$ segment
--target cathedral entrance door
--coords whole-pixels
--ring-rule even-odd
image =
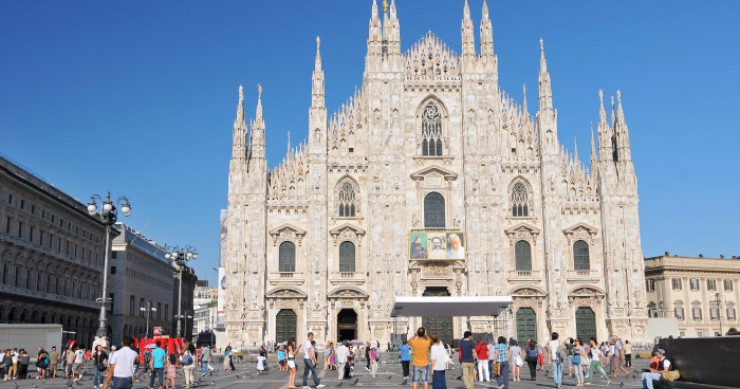
[[[296,326],[297,328],[297,315],[292,309],[284,309],[279,311],[276,317],[276,343],[280,343],[288,341],[291,337],[296,339],[297,335]]]
[[[357,313],[352,309],[342,309],[337,316],[337,340],[341,342],[345,340],[349,341],[357,339]]]
[[[518,310],[516,315],[517,337],[519,344],[523,344],[527,342],[531,339],[537,339],[536,320],[536,314],[532,308],[524,307]]]
[[[586,343],[592,337],[596,339],[596,327],[595,314],[593,310],[589,307],[579,307],[576,311],[575,315],[576,319],[576,331],[577,337]]]
[[[449,316],[447,317],[422,317],[422,325],[426,330],[428,334],[434,333],[436,332],[443,343],[448,343],[452,344],[454,340],[453,327],[453,318]],[[445,287],[427,287],[422,295],[428,297],[450,296],[449,290]]]

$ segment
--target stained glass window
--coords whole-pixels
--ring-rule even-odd
[[[340,272],[355,272],[355,245],[351,242],[345,241],[340,244],[339,250],[340,260],[339,264]]]
[[[443,151],[441,115],[437,107],[433,104],[429,104],[424,109],[422,115],[422,156],[441,156]]]
[[[436,192],[432,192],[427,194],[424,200],[424,224],[425,228],[445,228],[445,204],[444,197],[440,194]]]
[[[515,246],[516,271],[532,271],[531,248],[530,244],[526,241],[521,240],[517,242]]]
[[[354,183],[350,179],[346,179],[341,182],[340,181],[338,195],[338,213],[339,217],[354,217],[357,209],[356,204],[356,189]]]
[[[583,239],[575,242],[573,246],[574,266],[574,270],[590,270],[590,262],[589,247],[587,243]]]
[[[279,272],[288,272],[290,273],[295,272],[295,265],[296,259],[295,244],[289,241],[285,241],[280,244],[279,249]]]
[[[528,201],[528,192],[526,186],[521,182],[517,182],[514,186],[512,192],[512,216],[517,217],[524,217],[528,216],[529,212]]]

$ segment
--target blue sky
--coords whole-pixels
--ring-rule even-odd
[[[196,246],[202,255],[194,265],[200,277],[216,280],[219,209],[225,206],[228,164],[238,85],[244,83],[247,113],[253,118],[257,83],[262,83],[269,161],[273,167],[284,155],[288,130],[295,144],[305,138],[316,34],[321,36],[328,109],[333,112],[361,84],[371,0],[288,1],[72,2],[2,1],[0,9],[0,152],[84,202],[93,193],[107,191],[130,196],[135,213],[127,222],[158,242]],[[501,87],[521,102],[521,84],[528,84],[530,111],[535,111],[540,37],[544,38],[559,121],[560,140],[572,149],[573,136],[578,136],[582,160],[588,157],[589,123],[598,121],[598,88],[603,88],[608,97],[621,87],[639,182],[643,247],[646,257],[669,251],[687,255],[740,255],[737,151],[740,131],[736,118],[740,85],[740,31],[736,28],[740,2],[652,1],[554,1],[520,2],[490,1]],[[463,0],[397,0],[404,51],[430,29],[459,53]],[[476,31],[482,0],[470,0]]]

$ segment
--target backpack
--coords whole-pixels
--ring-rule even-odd
[[[193,359],[190,353],[188,352],[185,353],[187,354],[183,357],[182,362],[183,365],[190,365],[193,363]]]
[[[556,354],[557,360],[561,363],[563,363],[567,358],[568,360],[568,353],[566,347],[561,346],[556,350]]]
[[[528,348],[527,355],[528,358],[536,361],[538,352],[536,347],[534,348]]]
[[[147,364],[149,364],[151,360],[152,356],[152,355],[151,351],[147,350],[144,354],[144,362]]]

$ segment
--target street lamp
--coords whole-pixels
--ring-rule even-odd
[[[191,327],[193,324],[193,320],[192,322],[193,316],[193,312],[187,310],[183,312],[182,319],[184,319],[184,333],[187,334],[188,325],[187,324],[187,320],[190,319],[191,319]],[[191,339],[192,337],[192,329],[191,331]]]
[[[718,292],[716,293],[715,294],[715,299],[714,303],[716,304],[717,308],[717,318],[719,322],[719,331],[721,337],[723,333],[722,326],[722,319],[721,300],[721,296],[719,292]]]
[[[109,264],[110,244],[110,235],[112,226],[116,223],[118,217],[117,210],[119,206],[124,217],[129,217],[131,213],[131,206],[128,199],[125,195],[120,196],[114,203],[111,199],[110,192],[108,192],[105,200],[98,194],[92,195],[87,206],[88,213],[92,217],[99,217],[101,221],[105,226],[105,237],[106,241],[105,245],[102,294],[103,295],[95,301],[101,304],[99,322],[99,326],[94,344],[100,344],[106,347],[108,346],[107,329],[106,304],[111,301],[107,296],[107,280]],[[96,198],[102,204],[99,210]]]
[[[177,337],[182,337],[181,320],[184,318],[182,314],[182,286],[183,280],[182,273],[188,261],[197,259],[198,255],[194,248],[188,246],[183,248],[175,247],[171,249],[171,251],[165,254],[165,258],[171,260],[172,267],[178,272],[179,285],[178,298],[178,313],[175,317],[177,320]]]
[[[153,305],[152,300],[148,300],[147,303],[147,307],[140,307],[140,311],[145,312],[146,312],[146,327],[145,340],[145,344],[148,344],[148,340],[149,322],[151,314],[151,312],[155,312],[157,311],[156,307],[151,306]]]

